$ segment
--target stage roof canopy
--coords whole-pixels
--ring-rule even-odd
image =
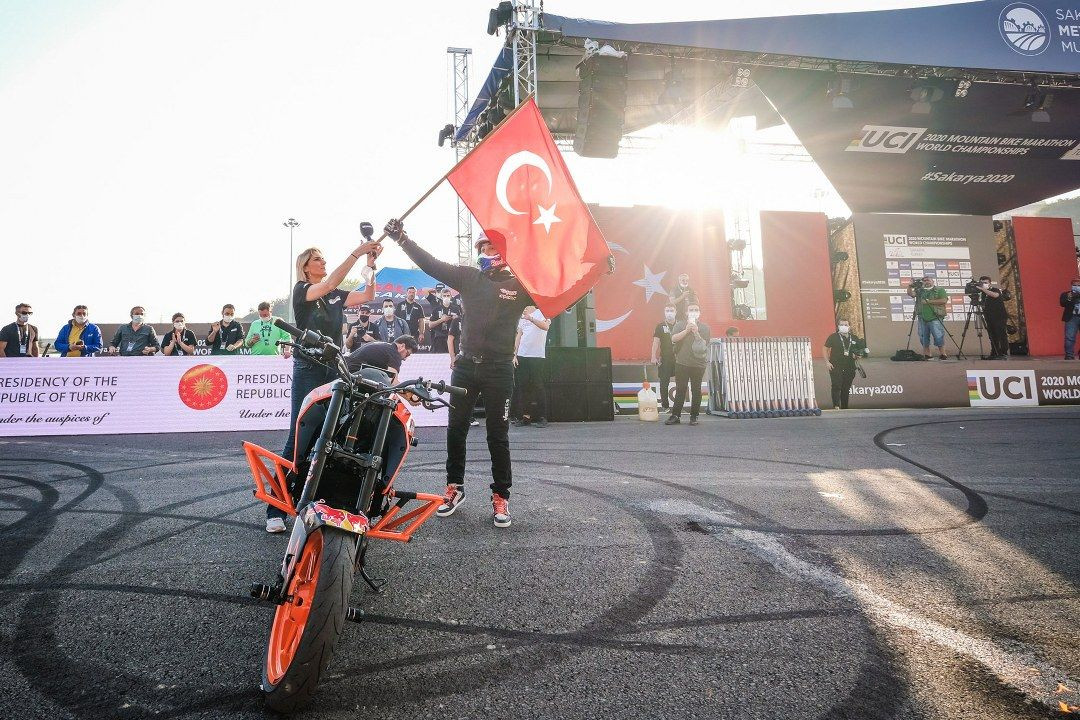
[[[1080,43],[1080,9],[1045,0],[1026,2],[987,1],[893,10],[688,22],[627,24],[543,14],[537,41],[537,100],[550,129],[556,136],[571,137],[578,131],[579,69],[586,39],[628,53],[624,134],[678,117],[716,123],[741,115],[757,115],[759,128],[787,121],[855,212],[996,212],[1080,187]],[[512,52],[508,43],[497,59],[456,137],[461,140],[512,108]],[[913,141],[902,149],[858,148],[859,139],[876,128],[908,130]],[[751,68],[749,88],[735,87],[730,81],[737,68]],[[838,111],[833,104],[840,80],[851,105]],[[881,187],[883,178],[908,185],[904,193]],[[911,178],[892,175],[897,163],[904,163]],[[943,142],[941,135],[962,137],[976,142]],[[678,78],[678,92],[671,93],[672,77]],[[1016,176],[1002,184],[997,176]]]

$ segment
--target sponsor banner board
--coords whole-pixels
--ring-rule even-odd
[[[963,216],[859,213],[854,216],[855,241],[867,345],[875,357],[887,357],[907,345],[910,329],[912,350],[922,347],[917,331],[911,324],[917,301],[906,292],[914,280],[929,276],[934,277],[936,285],[946,290],[948,299],[943,320],[946,329],[959,344],[970,306],[964,287],[967,282],[984,274],[997,278],[996,244],[991,217]],[[965,352],[978,354],[977,340],[972,329],[965,341]],[[956,345],[946,336],[946,354],[956,355]]]
[[[288,428],[291,406],[292,361],[278,356],[149,357],[54,358],[19,358],[0,361],[0,436],[18,436],[280,430]],[[450,372],[448,355],[413,355],[403,363],[401,377],[449,381]],[[446,409],[432,412],[420,407],[410,407],[417,425],[447,425]]]

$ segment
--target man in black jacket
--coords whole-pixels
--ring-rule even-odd
[[[1062,318],[1065,324],[1064,331],[1064,359],[1074,359],[1076,339],[1080,328],[1080,276],[1073,279],[1070,290],[1061,294],[1060,305],[1064,308]]]
[[[446,499],[436,512],[441,517],[450,516],[465,499],[464,480],[467,438],[473,408],[479,394],[483,395],[486,418],[488,447],[491,456],[493,520],[496,527],[508,527],[511,523],[508,505],[512,476],[508,431],[509,408],[514,386],[513,354],[518,321],[525,307],[535,304],[500,256],[487,257],[488,270],[481,270],[439,261],[421,248],[406,235],[401,221],[390,220],[385,229],[386,234],[398,243],[409,258],[424,272],[458,290],[464,310],[462,336],[451,379],[453,385],[466,388],[468,392],[464,398],[455,400],[449,414],[447,433],[447,482]]]

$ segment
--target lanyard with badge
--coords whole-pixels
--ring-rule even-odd
[[[845,340],[843,335],[838,335],[839,339],[843,345],[843,353],[845,357],[851,356],[851,350],[854,344],[854,337],[848,334],[848,340]]]
[[[20,354],[24,356],[28,354],[29,337],[30,335],[29,325],[24,325],[22,326],[18,326],[19,332]]]

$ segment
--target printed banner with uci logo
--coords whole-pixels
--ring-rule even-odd
[[[186,357],[116,357],[77,359],[9,359],[0,365],[0,436],[19,436],[279,430],[288,428],[291,404],[292,361],[276,356]],[[414,355],[404,362],[401,377],[450,380],[448,355]],[[446,425],[446,412],[411,408],[417,425]]]

